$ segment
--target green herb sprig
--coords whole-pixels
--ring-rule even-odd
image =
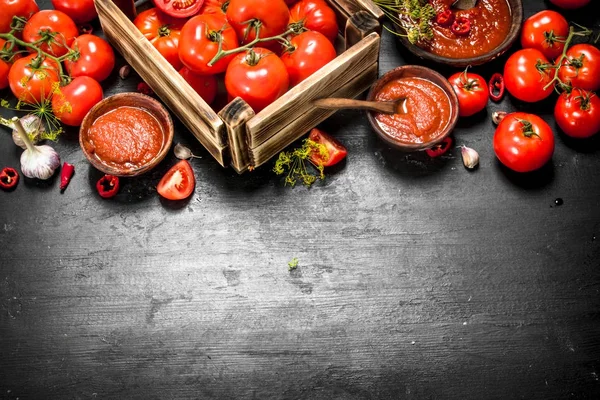
[[[433,39],[433,30],[431,24],[436,15],[436,11],[432,5],[426,0],[373,0],[374,3],[379,6],[388,19],[395,25],[402,28],[407,33],[405,34],[390,29],[384,25],[384,28],[395,35],[405,37],[413,44],[422,41],[428,41]]]
[[[325,178],[323,165],[315,165],[311,163],[319,174],[313,174],[307,170],[307,160],[310,164],[310,157],[315,151],[325,160],[328,156],[328,152],[325,146],[309,139],[304,139],[301,147],[288,151],[281,151],[275,163],[273,170],[277,175],[281,175],[287,172],[285,180],[285,184],[294,187],[299,179],[305,186],[309,187],[318,179],[322,180]]]

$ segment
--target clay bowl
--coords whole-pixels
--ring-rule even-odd
[[[150,170],[163,160],[168,153],[172,144],[174,134],[172,118],[166,108],[157,100],[144,94],[132,92],[114,94],[102,100],[91,109],[85,117],[80,127],[79,142],[84,154],[90,163],[97,169],[107,174],[124,177],[130,177],[140,175]],[[90,143],[90,128],[98,118],[123,106],[136,108],[145,111],[155,118],[159,125],[162,136],[162,144],[159,137],[157,141],[161,148],[145,162],[134,166],[118,165],[109,162],[98,154]],[[127,140],[128,136],[115,129],[114,133],[116,143],[120,140]]]
[[[454,129],[458,120],[459,114],[459,104],[457,96],[448,80],[443,76],[437,72],[427,67],[416,65],[404,65],[389,71],[376,81],[372,85],[367,95],[367,100],[371,101],[375,100],[376,94],[389,82],[397,79],[411,77],[421,78],[429,81],[441,88],[448,98],[450,105],[450,113],[448,122],[435,136],[432,140],[421,143],[411,143],[399,140],[382,129],[375,117],[376,113],[371,111],[367,112],[367,116],[372,128],[381,140],[399,150],[407,152],[421,151],[432,147],[443,141]]]
[[[495,48],[483,54],[467,58],[454,58],[446,57],[434,54],[410,42],[406,37],[406,31],[401,27],[395,24],[394,25],[395,30],[402,36],[396,36],[402,45],[408,49],[412,53],[421,59],[457,68],[464,68],[468,66],[472,66],[481,65],[489,62],[504,54],[515,42],[519,38],[521,26],[523,21],[523,8],[521,0],[506,0],[509,6],[511,14],[511,21],[509,30],[503,41]]]

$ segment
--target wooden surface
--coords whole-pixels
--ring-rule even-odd
[[[318,126],[342,140],[350,152],[345,163],[328,171],[326,181],[309,189],[285,187],[268,164],[242,175],[221,167],[177,120],[175,142],[182,142],[203,158],[192,160],[198,184],[190,200],[178,203],[161,201],[154,188],[163,173],[176,161],[172,153],[153,171],[141,177],[124,179],[120,194],[110,201],[99,198],[93,186],[101,174],[89,166],[78,145],[76,132],[68,131],[55,146],[64,160],[75,164],[76,176],[62,195],[57,178],[48,182],[23,180],[14,192],[0,194],[0,399],[589,399],[600,399],[600,164],[599,139],[577,143],[559,134],[552,163],[532,175],[513,175],[499,165],[492,151],[491,111],[520,109],[540,113],[557,129],[550,115],[553,100],[529,106],[506,97],[500,104],[490,102],[487,112],[459,122],[454,134],[457,145],[466,144],[480,152],[481,167],[471,173],[463,167],[458,148],[438,160],[391,150],[374,136],[362,111],[340,111]],[[417,62],[386,31],[383,35],[380,74],[402,64]],[[0,165],[18,167],[21,150],[13,145],[7,130],[0,137]],[[105,85],[105,95],[134,89],[139,79],[134,76],[122,81],[117,75],[121,60]],[[600,28],[593,12],[570,13],[574,21]],[[487,78],[501,67],[503,59],[474,70]],[[524,9],[526,17],[549,4],[528,0]],[[297,257],[298,268],[288,272],[288,262]]]

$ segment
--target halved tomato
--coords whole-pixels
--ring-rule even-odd
[[[181,200],[190,196],[194,190],[195,184],[195,178],[193,170],[190,164],[187,160],[181,160],[171,167],[158,183],[157,188],[158,193],[163,197],[170,200]]]
[[[183,18],[190,17],[199,13],[202,6],[205,0],[153,0],[154,5],[163,12],[171,16],[179,18]]]
[[[328,157],[323,157],[317,152],[313,152],[310,157],[311,162],[316,165],[321,165],[325,167],[334,165],[343,160],[347,154],[347,148],[332,136],[323,131],[322,131],[317,128],[313,128],[309,135],[309,139],[319,144],[324,145],[328,153]]]

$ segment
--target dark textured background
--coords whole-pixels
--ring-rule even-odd
[[[192,160],[198,186],[188,202],[161,201],[154,188],[159,179],[176,160],[172,154],[149,175],[124,180],[119,196],[103,201],[93,187],[101,174],[89,166],[78,145],[76,132],[67,132],[55,146],[64,160],[75,164],[76,175],[62,195],[56,178],[47,182],[22,180],[14,193],[0,193],[0,399],[240,399],[600,399],[600,231],[599,140],[571,141],[560,134],[551,116],[554,97],[540,104],[522,104],[507,97],[499,104],[490,102],[486,112],[460,122],[454,133],[457,145],[466,144],[481,153],[481,167],[471,173],[463,167],[458,148],[437,160],[390,150],[373,135],[362,112],[339,112],[319,126],[339,138],[350,150],[346,162],[328,171],[326,181],[309,189],[288,187],[271,171],[272,163],[244,175],[220,167],[179,122],[174,142],[182,142],[203,158]],[[516,175],[501,167],[493,155],[491,111],[520,109],[542,114],[557,132],[553,162],[534,174]],[[423,63],[412,58],[386,31],[382,42],[380,75],[401,64]],[[0,166],[18,167],[21,150],[14,146],[5,128],[0,138]],[[122,59],[105,85],[105,95],[134,89],[139,77],[122,80],[117,76]],[[589,8],[568,15],[570,20],[598,28],[598,20]],[[471,69],[487,78],[502,67],[505,56],[489,65]],[[551,4],[540,1],[524,1],[525,17]],[[297,256],[299,267],[289,273],[287,263]],[[433,66],[446,75],[453,71]]]

